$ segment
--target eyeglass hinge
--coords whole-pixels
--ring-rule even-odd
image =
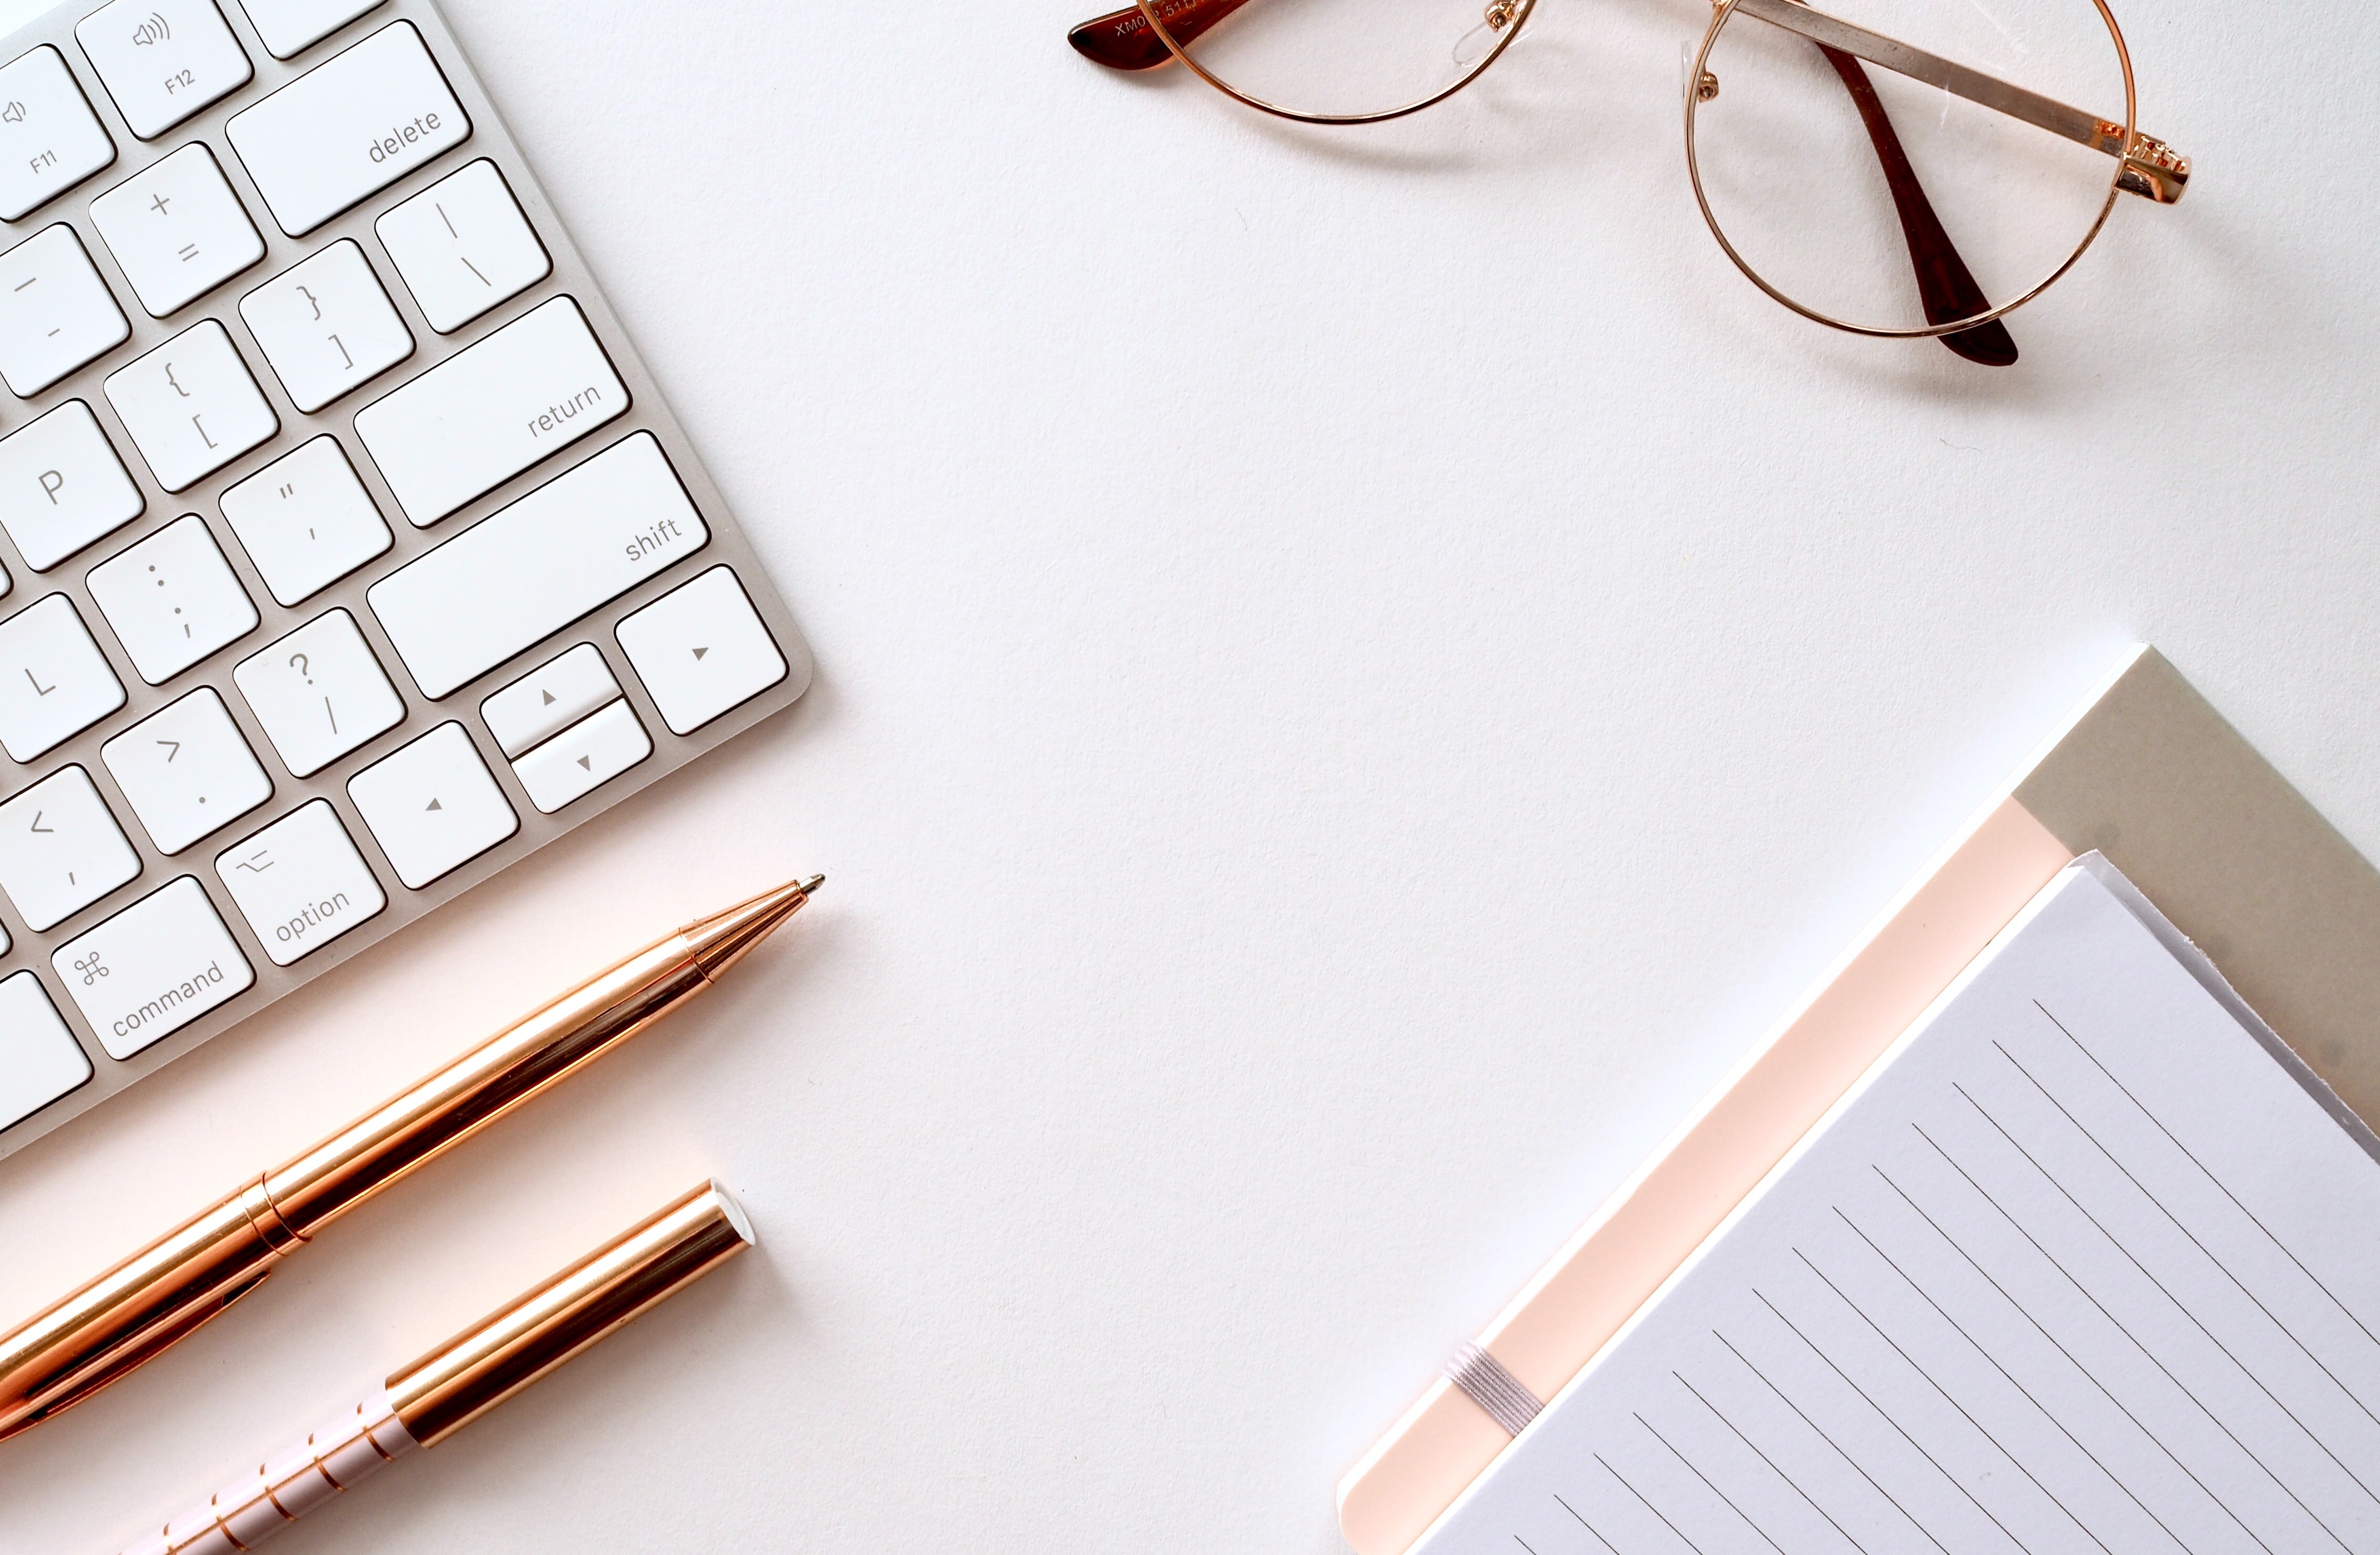
[[[2165,204],[2176,203],[2184,194],[2192,171],[2191,160],[2155,138],[2135,131],[2129,151],[2123,156],[2117,185],[2125,191]],[[2112,152],[2121,145],[2122,127],[2102,120],[2095,127],[2103,149]]]

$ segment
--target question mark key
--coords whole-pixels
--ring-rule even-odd
[[[292,776],[304,778],[396,725],[406,718],[403,701],[349,611],[337,607],[240,662],[232,675]]]

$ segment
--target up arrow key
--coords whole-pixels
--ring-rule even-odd
[[[443,808],[442,803],[435,797],[427,805],[425,812],[440,812]]]

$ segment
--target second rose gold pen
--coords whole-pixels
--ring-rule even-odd
[[[455,1060],[289,1162],[238,1190],[0,1339],[0,1439],[16,1434],[83,1400],[159,1354],[257,1287],[278,1262],[338,1217],[704,991],[808,902],[824,878],[778,889],[698,921],[598,975]]]

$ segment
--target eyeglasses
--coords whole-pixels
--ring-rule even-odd
[[[2190,161],[2135,128],[2136,91],[2129,52],[2106,0],[1830,0],[1841,16],[1791,0],[1718,0],[1685,79],[1686,169],[1701,213],[1726,256],[1764,293],[1803,317],[1853,334],[1937,339],[1965,359],[1997,367],[2015,362],[2018,348],[2001,320],[2065,275],[2102,231],[2122,193],[2169,205],[2186,189]],[[1068,41],[1088,59],[1118,70],[1145,70],[1174,61],[1245,107],[1311,125],[1350,126],[1394,120],[1442,103],[1475,81],[1520,40],[1538,0],[1140,0],[1075,28]],[[2072,101],[2121,108],[2118,117],[2069,106]]]

